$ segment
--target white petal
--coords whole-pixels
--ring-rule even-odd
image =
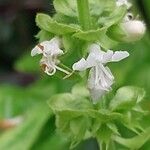
[[[95,88],[96,72],[96,68],[95,67],[91,69],[89,73],[88,82],[88,86],[87,84],[88,88],[88,89],[92,89]]]
[[[72,68],[74,69],[72,70],[81,71],[85,71],[83,70],[87,69],[87,63],[85,59],[83,58],[77,62],[73,64]]]
[[[110,61],[111,60],[113,55],[113,51],[112,50],[108,50],[108,51],[104,53],[102,60],[102,63],[106,63]]]
[[[112,80],[114,79],[114,77],[111,72],[109,68],[108,67],[104,67],[104,65],[100,64],[99,65],[100,69],[102,70],[105,75],[106,76],[108,76],[106,77]]]
[[[103,72],[103,74],[101,76],[101,88],[107,91],[109,91],[110,90],[113,83],[114,83],[114,79],[113,75],[111,75],[111,73],[110,69],[107,67],[104,68],[108,71],[106,72],[109,72],[109,76],[110,74],[111,76],[111,78],[108,76]]]
[[[61,39],[60,38],[56,36],[57,37],[55,37],[50,40],[51,44],[55,44],[59,47],[61,47],[62,43]]]
[[[87,59],[88,63],[90,60],[91,63],[98,62],[102,62],[103,58],[105,54],[105,52],[101,50],[100,46],[97,44],[92,44],[91,46],[90,44],[89,51],[90,53],[88,58]]]
[[[96,54],[97,52],[98,54],[100,50],[101,50],[99,45],[95,43],[93,45],[92,43],[89,47],[89,49],[88,47],[90,54],[92,52]]]
[[[116,51],[112,57],[112,61],[111,59],[112,62],[117,62],[128,57],[129,55],[130,54],[126,51]]]
[[[102,96],[104,95],[106,91],[102,89],[95,85],[95,78],[96,74],[95,76],[96,72],[95,73],[96,69],[97,68],[92,68],[90,71],[88,81],[88,87],[90,94],[90,95],[92,99],[94,104],[97,103],[97,102],[101,97]]]
[[[97,62],[96,55],[92,53],[90,53],[86,60],[87,64],[87,68],[90,68],[96,66]]]
[[[42,49],[37,45],[38,46],[36,46],[32,49],[31,54],[32,57],[39,54],[43,53]]]
[[[44,47],[44,52],[45,54],[55,56],[64,54],[63,53],[63,52],[60,48],[61,44],[61,40],[57,37],[55,37],[49,41],[45,41],[40,44],[41,45]]]

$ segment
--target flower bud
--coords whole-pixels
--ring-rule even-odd
[[[122,23],[121,24],[122,29],[124,30],[127,35],[124,40],[127,42],[128,42],[132,41],[130,42],[136,41],[142,38],[144,34],[146,29],[145,24],[141,21],[135,20],[131,20],[133,21],[130,21]]]
[[[146,26],[145,25],[142,21],[136,20],[129,20],[131,21],[122,22],[121,24],[112,26],[108,31],[108,33],[107,33],[109,37],[115,40],[122,42],[133,42],[141,39],[143,36],[146,30]]]

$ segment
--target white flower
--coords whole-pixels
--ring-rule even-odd
[[[114,77],[111,72],[109,68],[104,65],[109,62],[117,62],[129,56],[129,53],[125,51],[118,51],[114,52],[110,50],[109,50],[106,52],[105,52],[101,50],[99,45],[97,44],[92,44],[89,48],[90,52],[89,55],[86,60],[83,58],[77,62],[73,65],[73,70],[82,71],[87,70],[85,69],[91,68],[88,80],[88,88],[91,94],[92,99],[94,103],[103,95],[108,91],[111,90],[111,85],[112,85],[114,81]]]
[[[40,63],[41,68],[42,66],[43,71],[49,75],[51,75],[55,74],[56,70],[56,69],[63,72],[67,74],[71,74],[69,72],[57,66],[59,64],[59,60],[56,58],[64,53],[63,52],[60,48],[61,46],[61,42],[60,38],[56,37],[55,37],[49,41],[46,41],[42,42],[33,48],[31,52],[31,56],[35,56],[36,55],[41,54],[43,55],[41,60]]]
[[[42,42],[36,46],[35,47],[31,52],[31,56],[34,56],[39,54],[43,54],[45,56],[51,55],[52,56],[62,55],[63,53],[64,52],[60,49],[61,45],[61,41],[60,38],[56,37],[55,37],[49,41],[46,41]]]
[[[117,0],[116,3],[117,6],[119,7],[123,5],[126,5],[128,9],[132,6],[131,3],[128,2],[128,0]]]

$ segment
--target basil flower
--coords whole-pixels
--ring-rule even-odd
[[[126,51],[119,51],[113,52],[112,50],[108,50],[107,52],[102,51],[99,45],[97,44],[92,44],[89,48],[89,55],[86,60],[83,58],[77,62],[73,64],[73,70],[79,71],[83,71],[89,68],[91,68],[88,79],[88,88],[90,92],[93,103],[96,103],[98,99],[102,96],[107,92],[111,90],[111,87],[114,82],[114,77],[111,72],[109,68],[105,65],[110,62],[117,62],[129,56],[129,53]]]
[[[41,61],[40,60],[40,65],[42,69],[46,74],[50,75],[50,76],[55,74],[56,70],[62,71],[63,72],[67,74],[71,74],[69,72],[59,67],[58,65],[60,62],[57,58],[57,57],[62,55],[64,54],[62,50],[60,49],[61,45],[61,39],[59,37],[55,37],[50,40],[51,41],[46,41],[42,42],[33,48],[31,52],[31,56],[35,56],[36,55],[41,54],[43,55]]]

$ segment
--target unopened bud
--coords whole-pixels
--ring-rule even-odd
[[[123,41],[130,42],[136,41],[142,38],[144,34],[146,29],[145,24],[141,21],[136,20],[132,20],[127,22],[121,23],[121,28],[123,29],[127,36],[123,39],[125,40]]]
[[[136,20],[129,20],[131,21],[127,21],[122,23],[118,25],[115,25],[111,27],[110,28],[108,31],[108,33],[107,33],[109,37],[120,42],[133,42],[141,39],[143,36],[146,30],[146,26],[145,25],[142,21]]]

